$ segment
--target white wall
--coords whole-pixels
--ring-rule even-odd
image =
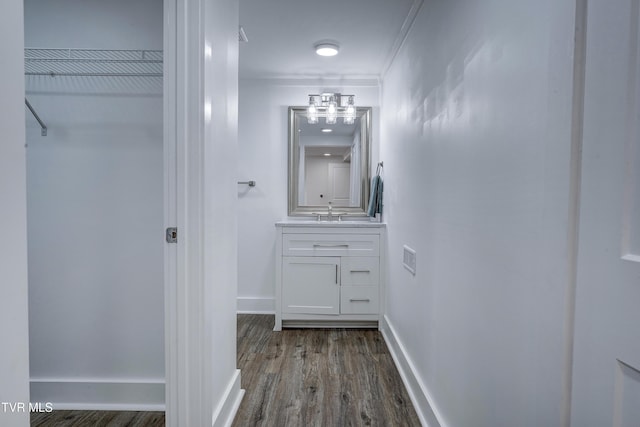
[[[0,402],[29,404],[28,296],[26,210],[26,183],[24,111],[23,42],[23,13],[21,0],[10,0],[0,3],[0,55],[3,59],[2,74],[0,81],[0,127],[2,134],[0,145],[0,220],[4,227],[3,237],[0,241],[0,286],[2,293],[0,300],[0,369]],[[0,411],[0,425],[8,427],[29,426],[29,412],[14,412],[1,406]]]
[[[384,161],[385,190],[383,219],[388,223],[389,279],[387,289],[386,333],[396,345],[403,366],[408,369],[423,418],[436,425],[427,404],[428,400],[442,426],[554,426],[561,425],[565,311],[567,232],[569,183],[574,2],[496,0],[484,2],[458,0],[425,2],[404,44],[383,80],[380,159]],[[402,247],[406,244],[417,251],[417,271],[415,277],[402,267]]]
[[[28,218],[29,240],[31,376],[33,399],[56,402],[56,407],[161,409],[164,404],[164,329],[162,92],[128,91],[117,78],[55,77],[27,79],[27,93],[30,101],[49,128],[48,136],[42,137],[35,119],[27,116],[28,166]],[[110,2],[70,0],[51,2],[27,0],[25,4],[26,46],[31,47],[57,47],[127,49],[162,49],[163,7],[159,0],[115,1]],[[128,79],[128,84],[136,87],[136,80]]]
[[[335,82],[307,82],[264,79],[266,80],[241,80],[239,88],[239,148],[238,181],[255,180],[258,185],[253,188],[243,185],[238,185],[238,310],[243,311],[256,311],[273,312],[275,291],[275,222],[287,218],[288,107],[307,105],[308,94],[326,90],[354,94],[357,106],[373,106],[372,155],[374,165],[377,160],[378,138],[379,89],[376,83],[364,85],[345,82],[337,86]]]

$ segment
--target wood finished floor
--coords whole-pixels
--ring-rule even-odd
[[[165,424],[165,417],[164,412],[145,412],[123,411],[79,411],[57,410],[50,413],[31,413],[31,427],[48,427],[53,426],[58,427],[108,427],[163,427]]]
[[[258,426],[407,426],[420,426],[419,420],[380,332],[376,330],[329,329],[286,329],[281,332],[273,332],[274,317],[269,315],[238,315],[238,366],[242,371],[242,387],[247,390],[234,423],[233,427]]]
[[[316,426],[320,427],[383,426],[404,427],[421,426],[418,418],[381,334],[375,330],[327,329],[287,329],[281,332],[273,332],[274,315],[238,315],[237,363],[242,372],[242,386],[246,392],[232,427],[272,426],[277,427]],[[83,427],[87,426],[114,427],[149,427],[164,426],[164,412],[64,411],[55,411],[51,413],[31,414],[31,427]]]

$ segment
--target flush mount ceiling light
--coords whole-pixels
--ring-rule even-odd
[[[328,128],[325,128],[321,129],[321,132],[325,133],[329,133],[332,132],[332,129]]]
[[[339,44],[335,43],[322,42],[315,45],[315,50],[317,55],[324,56],[334,56],[338,54],[339,50]]]
[[[354,124],[356,116],[356,108],[354,102],[355,95],[346,95],[338,93],[324,93],[322,94],[310,94],[307,110],[307,119],[309,124],[315,124],[319,123],[319,117],[325,117],[325,124],[336,124],[338,116],[343,118],[343,124]]]

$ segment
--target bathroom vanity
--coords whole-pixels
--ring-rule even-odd
[[[384,301],[384,254],[385,224],[363,221],[324,222],[312,221],[286,221],[276,223],[277,234],[276,247],[276,299],[275,332],[285,327],[378,327]]]

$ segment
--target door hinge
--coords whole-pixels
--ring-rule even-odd
[[[166,239],[167,243],[177,243],[177,227],[170,227],[166,229]]]

